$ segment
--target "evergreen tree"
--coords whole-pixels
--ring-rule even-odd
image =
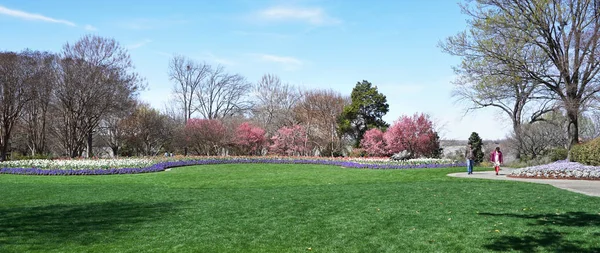
[[[387,102],[386,96],[378,92],[377,87],[372,85],[369,81],[363,80],[362,82],[358,82],[351,93],[351,104],[344,107],[342,114],[338,120],[338,130],[340,134],[350,136],[354,141],[354,147],[359,147],[360,142],[367,130],[375,128],[385,130],[389,125],[382,118],[389,110],[389,106]]]
[[[431,138],[430,143],[430,147],[431,153],[429,157],[432,158],[441,158],[441,157],[443,153],[443,148],[440,147],[440,140],[439,136],[437,132],[434,132],[434,133]]]
[[[468,140],[468,144],[471,144],[472,148],[474,150],[474,154],[475,158],[474,161],[477,165],[478,164],[482,162],[484,157],[484,154],[482,150],[483,145],[483,141],[478,134],[479,133],[473,132],[469,138]]]

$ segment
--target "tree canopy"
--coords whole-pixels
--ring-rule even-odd
[[[382,118],[389,110],[389,106],[385,95],[379,93],[377,87],[372,85],[369,81],[363,80],[362,82],[358,82],[351,92],[351,104],[344,107],[343,111],[338,122],[339,132],[349,136],[354,140],[354,146],[357,148],[366,131],[373,128],[378,128],[384,130],[389,126]]]
[[[597,58],[600,54],[600,13],[597,0],[475,0],[472,4],[462,5],[463,12],[470,17],[467,30],[447,40],[447,44],[455,54],[463,57],[463,66],[480,63],[485,59],[491,69],[497,69],[495,64],[500,64],[503,68],[527,78],[534,84],[540,84],[555,97],[566,113],[569,122],[565,130],[569,137],[569,147],[578,142],[579,132],[578,117],[584,106],[600,92],[600,83],[597,75],[600,70],[600,63]]]

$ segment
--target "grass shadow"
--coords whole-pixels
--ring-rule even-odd
[[[600,252],[600,248],[596,247],[589,248],[585,246],[590,244],[582,240],[565,239],[570,233],[549,228],[547,226],[580,227],[596,227],[600,226],[600,215],[581,212],[566,212],[568,213],[530,214],[517,214],[503,213],[499,214],[489,213],[480,213],[480,215],[489,216],[498,216],[523,219],[532,221],[527,225],[535,227],[538,226],[544,229],[541,231],[529,231],[527,235],[520,236],[510,235],[505,235],[498,238],[493,238],[491,243],[483,246],[487,249],[494,251],[509,251],[532,252],[544,251],[545,252],[580,252],[585,253],[590,252]]]
[[[600,248],[584,248],[585,242],[580,240],[564,239],[565,234],[551,229],[543,231],[532,231],[530,234],[522,236],[514,236],[508,235],[497,238],[491,243],[483,246],[487,249],[494,251],[509,251],[532,252],[568,252],[587,253],[600,252]]]
[[[600,226],[600,215],[591,213],[579,212],[568,212],[566,213],[560,213],[538,214],[513,214],[505,213],[501,214],[487,213],[480,213],[480,215],[489,216],[499,216],[532,220],[533,222],[528,225],[552,225],[574,227]]]
[[[177,203],[142,203],[120,202],[105,202],[101,203],[94,203],[70,205],[58,205],[31,207],[0,208],[0,250],[2,245],[35,245],[36,248],[43,249],[58,247],[66,243],[84,245],[101,242],[105,242],[117,239],[127,231],[135,230],[135,225],[159,219],[167,214],[177,211]]]

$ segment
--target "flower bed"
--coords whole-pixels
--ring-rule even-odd
[[[508,177],[532,178],[549,179],[567,179],[600,180],[600,167],[592,166],[587,166],[576,162],[559,161],[549,164],[522,168],[514,170]]]
[[[406,165],[410,165],[431,164],[453,164],[458,163],[453,160],[449,159],[423,158],[412,159],[406,160],[391,160],[386,157],[381,158],[352,158],[346,159],[349,161],[366,164],[383,164]]]
[[[22,160],[1,162],[0,167],[5,168],[24,168],[53,169],[87,170],[92,169],[106,169],[129,168],[143,168],[148,167],[156,163],[155,160],[140,158],[127,158],[125,159],[67,159],[59,160],[61,159],[54,160],[42,159]]]
[[[152,164],[145,167],[136,167],[110,168],[105,165],[86,169],[79,167],[76,169],[69,168],[68,163],[63,164],[62,167],[56,167],[48,166],[44,168],[31,167],[9,168],[0,168],[0,174],[44,175],[97,175],[120,174],[130,174],[154,172],[163,171],[169,168],[196,165],[221,164],[240,164],[245,163],[268,164],[309,164],[330,165],[339,166],[347,168],[372,169],[405,169],[428,168],[441,168],[461,166],[465,166],[465,163],[460,163],[436,164],[432,163],[426,164],[397,164],[391,163],[387,164],[379,163],[362,163],[354,161],[330,159],[314,159],[281,157],[273,158],[239,157],[214,157],[198,159],[197,157],[189,158],[174,158],[158,159]]]

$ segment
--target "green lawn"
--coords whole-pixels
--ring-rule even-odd
[[[548,185],[469,179],[449,178],[446,173],[462,171],[464,168],[412,170],[364,170],[312,165],[243,164],[183,167],[160,173],[129,175],[95,176],[34,176],[0,175],[0,252],[144,252],[451,252],[519,251],[526,252],[600,252],[600,199],[558,189]]]

